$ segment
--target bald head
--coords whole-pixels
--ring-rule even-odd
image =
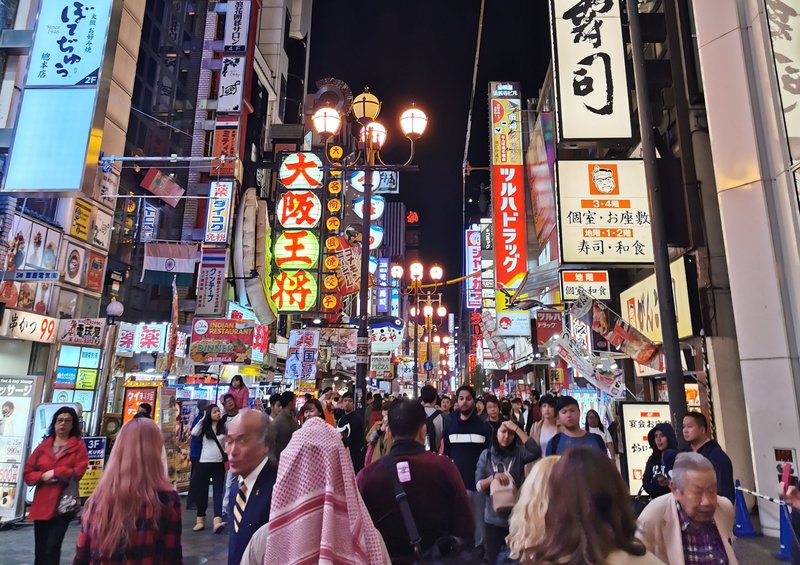
[[[240,411],[237,417],[233,418],[228,425],[226,440],[226,451],[230,465],[231,472],[244,478],[248,476],[270,453],[273,447],[271,428],[268,417],[260,411],[246,409]]]

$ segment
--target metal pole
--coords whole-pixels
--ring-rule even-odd
[[[657,165],[650,100],[648,94],[644,55],[637,1],[628,0],[627,7],[640,130],[645,171],[650,198],[651,225],[655,273],[659,300],[659,306],[666,370],[666,377],[669,400],[669,407],[673,428],[681,431],[683,418],[686,413],[687,408],[673,293],[672,288],[669,256],[661,197],[661,188]]]
[[[431,344],[432,340],[432,317],[425,316],[425,326],[427,339],[426,354],[427,352],[426,361],[430,364],[427,366],[431,366],[432,362],[432,348]],[[426,373],[426,384],[430,384],[432,370],[427,368]],[[426,305],[431,303],[427,302]]]
[[[364,202],[362,223],[361,264],[359,299],[360,304],[359,325],[357,336],[357,358],[355,392],[356,408],[364,421],[366,414],[366,384],[369,358],[368,320],[369,314],[368,305],[369,287],[369,248],[372,186],[371,182],[372,160],[371,135],[367,134],[365,142],[367,146],[366,150],[367,156],[367,162],[365,168],[364,195]]]
[[[419,369],[418,365],[419,353],[419,305],[419,290],[415,288],[416,305],[415,309],[414,326],[414,364],[413,385],[414,399],[418,398],[419,394],[418,385],[418,377]]]

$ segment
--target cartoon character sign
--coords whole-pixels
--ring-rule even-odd
[[[404,336],[404,323],[402,319],[391,316],[377,316],[370,318],[369,324],[371,347],[372,352],[390,352],[396,350],[402,343]]]

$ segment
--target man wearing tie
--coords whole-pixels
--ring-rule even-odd
[[[238,416],[227,425],[226,449],[231,473],[237,477],[230,490],[230,506],[228,510],[230,535],[228,557],[228,565],[240,565],[243,553],[255,531],[268,522],[273,488],[277,474],[277,465],[270,458],[274,451],[274,440],[269,419],[263,412],[252,410],[241,410]]]

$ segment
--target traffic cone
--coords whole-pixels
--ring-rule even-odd
[[[779,552],[774,556],[781,561],[789,561],[791,558],[791,545],[793,542],[793,535],[789,507],[782,503],[779,508],[780,516],[780,547]]]
[[[750,537],[754,537],[758,535],[753,526],[750,518],[750,514],[745,501],[742,490],[739,491],[740,483],[737,479],[735,482],[735,522],[734,533],[737,538]]]

